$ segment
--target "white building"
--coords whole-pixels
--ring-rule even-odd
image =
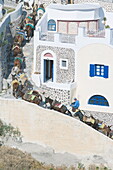
[[[113,81],[113,38],[112,29],[104,29],[103,18],[105,17],[105,13],[99,4],[80,4],[68,5],[52,4],[46,8],[46,12],[36,26],[36,29],[34,33],[34,61],[32,78],[35,83],[50,96],[65,103],[70,103],[76,96],[80,101],[80,108],[87,110],[107,112],[113,112],[113,97],[112,93]]]
[[[0,0],[0,17],[1,19],[3,15],[2,10],[3,6],[3,2],[4,1]]]

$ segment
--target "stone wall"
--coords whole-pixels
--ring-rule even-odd
[[[46,7],[52,3],[54,1],[57,3],[61,3],[61,0],[43,0],[44,6],[45,7]]]
[[[87,157],[87,155],[91,156],[93,155],[97,156],[97,160],[98,158],[99,160],[101,155],[104,159],[104,163],[108,159],[111,165],[109,165],[111,170],[112,168],[113,170],[113,141],[104,135],[100,133],[92,128],[81,122],[80,121],[55,111],[42,108],[34,104],[20,100],[8,100],[0,99],[0,118],[7,123],[11,123],[13,127],[18,127],[23,137],[23,142],[28,142],[37,143],[44,146],[46,150],[46,146],[53,148],[55,152],[68,153],[75,154],[82,157]]]
[[[67,83],[72,81],[73,79],[74,81],[75,69],[75,54],[73,50],[69,48],[56,47],[48,46],[38,46],[36,51],[37,59],[36,64],[37,62],[36,66],[36,70],[37,72],[41,72],[41,56],[42,52],[44,52],[46,50],[50,50],[54,52],[56,56],[56,83]],[[60,59],[68,59],[68,68],[67,70],[61,69],[60,68]]]
[[[107,13],[108,12],[113,12],[113,3],[112,2],[108,2],[107,0],[107,2],[100,0],[78,0],[74,3],[99,3],[101,7],[105,9]]]
[[[39,93],[42,94],[44,93],[44,97],[49,97],[54,100],[56,100],[62,103],[62,104],[66,104],[64,105],[70,104],[70,99],[71,95],[70,97],[71,93],[70,95],[70,90],[59,89],[47,87],[46,85],[42,85],[37,89],[41,92]]]
[[[16,10],[9,15],[5,17],[2,23],[0,23],[0,35],[3,31],[4,36],[4,40],[7,40],[6,44],[1,46],[0,51],[0,92],[1,92],[3,85],[3,79],[6,79],[8,77],[10,64],[10,59],[11,51],[13,40],[13,38],[15,34],[15,29],[19,22],[20,23],[22,19],[22,7],[23,6],[19,5]],[[12,25],[10,26],[9,24],[11,21]]]

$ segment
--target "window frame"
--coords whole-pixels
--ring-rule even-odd
[[[56,21],[52,19],[51,18],[48,22],[48,31],[56,31]],[[54,30],[53,28],[52,30],[52,26],[55,26]],[[49,23],[52,21],[55,21],[53,23]],[[51,30],[50,28],[51,25]]]
[[[68,59],[62,59],[61,57],[60,62],[60,69],[64,69],[67,70],[68,68]],[[65,61],[66,63],[66,67],[63,67],[62,65],[62,61]]]
[[[104,77],[104,71],[105,73],[104,69],[104,66],[105,65],[95,64],[95,76],[102,77]],[[98,73],[99,73],[99,74],[98,75]],[[103,74],[102,75],[102,73],[103,73]]]
[[[109,76],[109,66],[108,66],[101,64],[90,64],[90,66],[89,73],[90,77],[99,77],[108,78]]]
[[[93,95],[93,96],[89,98],[88,103],[88,104],[100,106],[107,106],[108,107],[109,106],[109,102],[108,101],[104,96],[100,95]],[[106,104],[105,105],[105,103],[106,103]]]

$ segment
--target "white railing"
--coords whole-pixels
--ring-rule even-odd
[[[40,36],[40,40],[45,41],[49,41],[54,42],[54,33],[44,33],[42,32]]]
[[[89,31],[85,34],[87,34],[87,36],[91,37],[95,37],[100,38],[98,37],[103,38],[105,37],[105,30],[101,30],[99,31]]]
[[[72,34],[61,34],[61,42],[64,43],[70,43],[75,44],[75,33],[74,35]]]
[[[58,36],[59,34],[59,42],[64,43],[70,43],[75,44],[75,35],[63,34],[60,33],[60,34],[57,33]],[[55,38],[54,38],[56,34],[54,33],[41,33],[40,38],[40,40],[45,41],[47,41],[54,42]]]

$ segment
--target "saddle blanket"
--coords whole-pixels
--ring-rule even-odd
[[[21,48],[17,45],[16,45],[11,49],[14,50],[16,48]]]
[[[62,104],[61,103],[57,103],[56,105],[55,103],[55,107],[61,108]]]
[[[29,24],[26,24],[26,26],[30,26],[30,27],[34,28],[34,25],[30,24],[32,23],[27,23]]]
[[[24,38],[25,40],[26,38],[25,32],[17,32],[16,34],[22,35]]]
[[[99,128],[103,129],[105,126],[105,124],[103,122],[102,124],[100,123],[98,124]]]

